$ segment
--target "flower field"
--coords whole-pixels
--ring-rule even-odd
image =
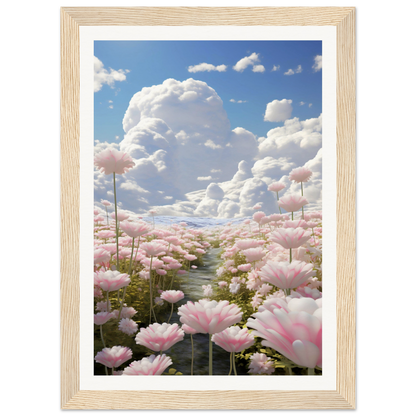
[[[322,213],[307,211],[308,202],[303,195],[303,183],[309,180],[312,174],[305,166],[293,169],[288,179],[301,184],[301,193],[278,196],[285,186],[279,182],[272,183],[268,190],[276,194],[278,212],[267,215],[261,211],[261,205],[253,206],[253,217],[220,226],[193,228],[183,222],[160,226],[156,225],[157,207],[144,219],[138,215],[118,208],[116,175],[122,175],[134,166],[134,161],[129,155],[115,149],[106,149],[95,156],[95,166],[106,175],[113,175],[114,201],[100,201],[104,208],[96,207],[94,211],[94,343],[95,375],[281,375],[322,375]],[[187,300],[193,295],[182,290],[198,270],[204,268],[204,260],[211,250],[218,250],[220,258],[219,267],[213,269],[210,278],[201,288],[202,298]],[[186,343],[191,348],[182,348],[180,354],[171,354],[179,344]],[[224,361],[218,373],[218,360]],[[197,337],[207,348],[201,349]]]

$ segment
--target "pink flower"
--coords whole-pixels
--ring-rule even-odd
[[[106,323],[109,320],[113,318],[114,318],[114,314],[112,312],[108,312],[104,311],[106,312],[100,312],[94,315],[94,324],[98,325],[102,325]]]
[[[178,290],[167,290],[163,292],[162,291],[161,298],[162,299],[170,303],[175,303],[184,298],[184,294],[182,291]]]
[[[123,307],[121,313],[121,318],[131,318],[138,312],[132,307]],[[113,312],[114,316],[118,318],[119,316],[119,312],[118,310],[114,310]],[[103,302],[101,303],[105,303],[107,302]],[[97,305],[98,307],[98,304]]]
[[[264,212],[260,211],[259,211],[254,214],[253,215],[253,220],[258,223],[260,223],[261,219],[267,215]]]
[[[132,335],[136,333],[138,329],[138,324],[134,321],[128,318],[125,318],[121,319],[118,326],[119,330],[127,334],[128,335]]]
[[[268,189],[269,191],[278,192],[284,189],[285,187],[285,185],[283,183],[279,182],[274,182],[268,186]]]
[[[245,272],[249,271],[250,270],[251,270],[252,265],[249,263],[245,264],[244,264],[237,266],[238,270]]]
[[[251,248],[255,248],[259,246],[260,245],[258,240],[250,239],[246,239],[244,240],[239,240],[235,242],[235,246],[236,246],[241,250],[245,250]]]
[[[120,222],[128,219],[130,215],[121,210],[118,210],[117,213],[117,221]],[[111,216],[115,221],[115,212],[113,212],[112,211]]]
[[[317,303],[310,298],[303,298],[301,299],[292,299],[288,304],[289,308],[296,311],[287,313],[283,309],[265,310],[253,314],[254,318],[249,318],[247,322],[247,326],[254,329],[253,335],[263,338],[262,345],[268,347],[272,348],[299,365],[310,368],[322,367],[322,309],[313,306],[311,302]]]
[[[107,206],[111,206],[111,203],[109,201],[105,200],[101,200],[101,202],[103,205],[109,207]]]
[[[103,239],[112,238],[116,236],[116,233],[110,230],[102,230],[98,232],[97,235],[98,238]]]
[[[240,352],[250,347],[254,344],[254,335],[250,334],[247,328],[243,328],[243,329],[238,326],[233,326],[228,328],[227,328],[221,332],[217,333],[212,336],[212,341],[223,349],[228,352]]]
[[[298,183],[303,182],[308,182],[312,175],[312,172],[309,168],[305,167],[300,167],[292,170],[289,175],[289,180],[294,181]]]
[[[305,221],[301,219],[297,220],[295,220],[293,221],[289,220],[284,222],[283,227],[284,228],[309,228],[308,223]]]
[[[178,342],[183,340],[184,336],[184,331],[176,324],[169,324],[165,323],[161,324],[155,323],[150,325],[146,328],[141,328],[135,339],[137,344],[143,345],[152,350],[153,351],[163,351],[167,350],[171,347]]]
[[[183,324],[182,327],[183,331],[187,334],[193,335],[197,333],[198,333],[198,331],[189,326],[185,324]]]
[[[284,195],[278,202],[279,206],[284,209],[288,212],[293,212],[297,211],[305,205],[309,203],[308,202],[306,198],[297,194],[292,194],[290,195]]]
[[[306,231],[301,228],[278,228],[270,234],[270,239],[287,249],[293,248],[291,249],[297,248],[308,241],[312,234],[310,231]]]
[[[252,262],[258,261],[262,259],[266,254],[266,250],[265,252],[261,247],[256,247],[258,248],[252,248],[242,251],[242,254],[244,254],[246,258],[247,261],[251,263]]]
[[[275,369],[273,363],[273,361],[268,358],[265,354],[261,353],[255,353],[250,357],[251,363],[250,361],[249,369],[248,373],[253,374],[269,374],[269,375],[273,373]]]
[[[220,288],[223,288],[228,286],[228,283],[225,281],[220,281],[218,284]]]
[[[227,301],[211,301],[202,299],[195,303],[188,301],[186,305],[183,305],[178,308],[178,315],[180,315],[180,320],[182,324],[186,324],[193,328],[199,332],[212,334],[223,331],[224,329],[241,321],[243,313],[237,305],[231,304]]]
[[[259,273],[260,278],[264,281],[269,283],[281,289],[285,289],[296,288],[307,281],[311,277],[315,276],[315,272],[313,269],[313,264],[295,260],[291,263],[287,262],[280,262],[270,261],[263,267]]]
[[[165,254],[166,248],[163,244],[156,242],[152,241],[154,242],[145,243],[141,244],[140,248],[145,251],[148,256],[152,256],[154,257]]]
[[[238,293],[238,292],[240,288],[240,284],[238,283],[232,283],[231,285],[230,283],[229,289],[230,293],[234,294]]]
[[[101,351],[97,353],[95,357],[95,361],[104,365],[110,368],[118,367],[132,357],[132,351],[130,348],[121,346],[115,346],[111,348],[105,348]]]
[[[99,272],[96,276],[96,280],[103,291],[115,291],[119,289],[128,285],[131,280],[128,274],[122,274],[117,271],[109,270],[105,272]]]
[[[184,258],[190,261],[196,260],[197,258],[197,256],[190,254],[188,254],[184,256]]]
[[[147,233],[151,230],[151,226],[144,222],[134,222],[122,221],[120,224],[120,229],[126,233],[129,237],[136,238],[143,235]]]
[[[161,375],[166,368],[172,364],[172,360],[164,354],[158,356],[152,355],[148,357],[145,357],[139,361],[132,362],[129,366],[124,369],[123,376],[125,375],[129,376],[134,375]]]
[[[119,174],[123,174],[135,166],[135,164],[132,159],[128,154],[113,148],[108,148],[95,155],[94,160],[94,165],[98,168],[100,172],[106,175],[112,174],[114,173]]]
[[[203,292],[205,297],[209,298],[210,297],[213,295],[213,291],[211,285],[203,285],[202,288],[204,292]]]
[[[103,248],[99,248],[94,250],[94,264],[108,263],[109,262],[111,258],[111,254],[106,250]]]

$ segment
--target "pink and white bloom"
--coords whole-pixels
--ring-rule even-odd
[[[94,160],[94,165],[98,168],[100,172],[106,175],[115,173],[120,175],[125,173],[135,166],[135,164],[131,157],[126,153],[113,148],[108,148],[95,155]]]
[[[193,335],[197,333],[198,333],[198,331],[191,327],[185,324],[183,324],[182,327],[183,331],[187,334]]]
[[[184,331],[176,323],[174,324],[162,323],[164,324],[155,323],[150,325],[146,328],[141,328],[135,339],[137,344],[143,345],[152,350],[153,351],[163,351],[167,350],[171,347],[178,342],[183,340],[184,336]]]
[[[212,334],[223,331],[224,329],[241,321],[243,313],[237,305],[231,304],[227,301],[221,301],[219,302],[202,299],[195,303],[188,301],[187,304],[183,305],[178,308],[178,313],[181,323],[188,325],[201,333],[207,333]]]
[[[130,348],[121,346],[115,346],[111,348],[105,348],[101,351],[97,353],[95,357],[95,361],[104,365],[107,367],[112,368],[118,367],[125,362],[129,360],[132,356],[132,351]]]
[[[99,248],[94,250],[94,264],[108,263],[111,259],[111,255],[106,249],[102,248]]]
[[[118,210],[117,213],[117,221],[120,222],[128,219],[129,218],[129,214],[121,210]],[[113,212],[112,214],[111,212],[111,216],[115,221],[115,212]]]
[[[137,332],[138,328],[138,324],[134,321],[132,319],[126,318],[122,318],[120,321],[118,326],[119,330],[127,334],[128,335],[133,335]]]
[[[128,285],[131,280],[128,274],[122,274],[117,271],[109,270],[105,272],[98,272],[95,277],[95,283],[97,282],[101,289],[105,291],[115,291]]]
[[[147,233],[151,230],[151,226],[144,222],[134,222],[122,221],[120,224],[120,229],[126,233],[129,237],[136,238],[143,235]]]
[[[163,292],[162,291],[161,298],[162,299],[170,303],[175,303],[184,298],[184,294],[182,291],[178,290],[167,290]]]
[[[253,214],[253,220],[258,223],[260,223],[261,219],[267,215],[264,212],[260,211],[259,211]]]
[[[265,310],[253,314],[253,318],[249,318],[247,322],[247,326],[254,329],[253,334],[264,339],[261,345],[272,348],[299,365],[310,368],[322,367],[322,309],[312,298],[302,298],[300,299],[293,299],[289,301],[288,305],[291,312],[287,313],[283,309]]]
[[[113,318],[114,318],[114,314],[112,312],[102,311],[104,312],[100,312],[94,315],[94,324],[98,325],[102,325],[106,323],[109,320]]]
[[[303,207],[304,206],[308,204],[308,203],[307,199],[303,196],[297,194],[293,194],[289,195],[285,194],[278,202],[279,206],[284,209],[288,212],[293,212],[297,211]]]
[[[148,256],[152,256],[154,257],[162,255],[164,255],[166,250],[166,246],[158,242],[152,241],[154,242],[143,243],[140,245],[140,249],[144,250]]]
[[[313,269],[313,264],[295,260],[291,263],[287,262],[279,262],[271,261],[267,262],[265,266],[264,265],[259,273],[259,275],[263,282],[267,282],[281,289],[293,289],[298,287],[308,281],[309,277],[315,276],[315,272]]]
[[[250,361],[249,369],[248,373],[253,374],[268,374],[268,375],[272,374],[275,370],[274,365],[272,360],[263,353],[255,353],[250,357],[251,363]]]
[[[205,297],[210,298],[213,294],[213,290],[211,285],[203,285],[202,288],[204,292],[203,292]]]
[[[251,270],[252,265],[249,263],[245,264],[244,264],[237,266],[238,270],[245,272],[247,272]]]
[[[105,206],[107,207],[112,205],[111,204],[109,201],[105,200],[101,200],[101,203]]]
[[[240,284],[238,283],[231,283],[229,286],[229,291],[233,294],[237,294],[240,289]]]
[[[284,189],[285,187],[285,185],[283,183],[279,182],[274,182],[268,186],[268,189],[269,191],[278,192]]]
[[[255,340],[253,335],[249,333],[247,328],[241,328],[238,326],[232,326],[218,333],[215,333],[212,337],[212,341],[226,351],[231,353],[234,352],[240,352],[252,346]]]
[[[302,228],[279,228],[269,234],[272,241],[277,243],[286,249],[291,249],[298,248],[309,240],[312,234],[310,231],[307,231]]]
[[[261,260],[267,253],[260,247],[256,247],[258,248],[252,248],[245,250],[242,251],[242,253],[246,258],[247,261],[251,263],[257,261]]]
[[[152,355],[148,357],[145,357],[139,361],[132,362],[129,366],[124,369],[123,375],[129,376],[140,375],[161,375],[172,363],[172,359],[164,354],[158,356]]]
[[[292,170],[289,175],[289,180],[294,181],[298,183],[303,182],[308,182],[312,175],[312,171],[308,168],[304,166],[305,167],[299,167]]]

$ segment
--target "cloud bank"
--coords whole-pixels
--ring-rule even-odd
[[[123,119],[124,138],[118,143],[96,143],[95,151],[99,152],[109,146],[129,153],[135,162],[135,167],[123,176],[117,176],[118,199],[124,209],[141,214],[155,207],[160,215],[192,216],[202,216],[224,218],[238,218],[253,214],[253,205],[261,202],[264,213],[271,214],[278,210],[275,194],[267,190],[268,184],[281,179],[288,187],[281,192],[297,192],[296,187],[288,181],[288,174],[292,168],[307,165],[314,173],[310,183],[305,184],[305,194],[311,197],[311,208],[320,207],[321,191],[321,140],[322,122],[321,117],[302,121],[297,118],[291,119],[291,100],[275,100],[267,106],[265,118],[284,121],[284,125],[270,130],[265,137],[258,138],[252,133],[240,126],[232,130],[221,99],[216,91],[204,82],[190,78],[182,82],[172,79],[165,80],[162,84],[144,88],[133,96]],[[95,200],[99,207],[101,199],[112,200],[113,192],[112,175],[107,176],[95,171]]]

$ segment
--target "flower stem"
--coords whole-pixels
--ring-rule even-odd
[[[291,216],[292,222],[294,219],[294,211],[293,213],[292,211]]]
[[[308,375],[315,375],[315,371],[314,368],[308,368]]]
[[[171,306],[172,304],[171,308],[171,312],[167,323],[169,323],[173,313],[173,305],[174,305],[172,302]]]
[[[209,375],[213,375],[213,365],[212,358],[213,360],[212,354],[213,356],[212,345],[212,339],[211,341],[212,334],[209,334]]]
[[[230,376],[233,368],[232,361],[233,363],[233,354],[231,351],[230,356],[230,370],[228,376]]]
[[[107,205],[106,208],[106,210],[107,222],[108,227],[109,225],[108,212]]]
[[[118,232],[118,225],[117,210],[116,191],[116,183],[115,172],[113,172],[114,193],[115,211],[116,232],[116,237],[117,255],[117,271],[119,271],[119,251]]]
[[[235,352],[232,353],[233,357],[233,361],[234,375],[237,376],[237,374],[235,362]]]
[[[109,293],[107,290],[107,312],[110,312],[109,297]]]
[[[290,248],[290,264],[292,261],[292,248]]]
[[[303,182],[301,182],[301,194],[303,197]],[[304,208],[302,205],[302,219],[304,219]]]
[[[104,339],[102,325],[100,325],[100,332],[101,338],[104,348],[106,348],[105,342]]]
[[[193,366],[194,352],[193,339],[192,334],[190,334],[191,342],[191,375],[193,375]]]
[[[149,326],[151,323],[152,313],[153,307],[152,290],[152,262],[153,256],[151,256],[150,268],[149,275],[150,296],[150,311],[149,322]],[[154,311],[153,312],[154,314]]]

